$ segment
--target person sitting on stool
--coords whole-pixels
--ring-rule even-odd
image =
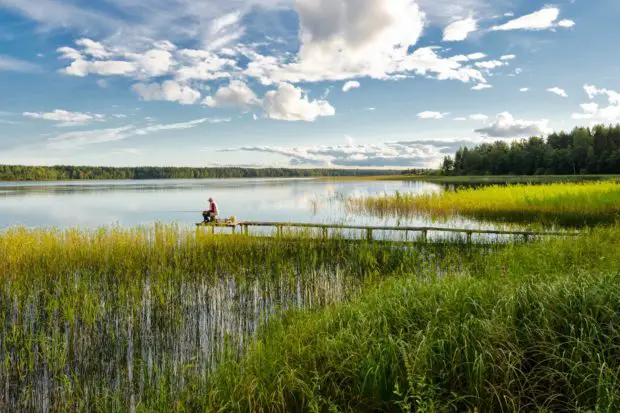
[[[214,201],[213,198],[209,198],[209,210],[205,211],[203,211],[203,215],[204,221],[209,223],[215,221],[218,214],[218,210],[217,205]]]

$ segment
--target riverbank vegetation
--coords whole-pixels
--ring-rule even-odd
[[[613,223],[620,218],[620,184],[613,182],[599,182],[595,183],[561,183],[541,185],[490,186],[478,188],[467,188],[437,193],[417,194],[402,194],[352,199],[348,202],[350,209],[383,215],[405,215],[430,214],[439,218],[454,215],[458,215],[492,221],[502,221],[506,222],[579,227]]]
[[[272,324],[250,348],[241,363],[227,362],[217,371],[203,402],[212,407],[236,411],[393,411],[454,412],[579,411],[615,412],[620,408],[620,300],[620,281],[617,265],[620,260],[620,230],[616,228],[596,231],[580,241],[549,240],[529,245],[512,245],[494,254],[474,258],[475,265],[437,277],[422,280],[413,277],[391,279],[349,303],[337,304],[319,312],[303,311]]]
[[[454,411],[579,410],[616,411],[620,406],[620,307],[620,285],[617,268],[620,261],[620,228],[596,229],[579,239],[551,239],[528,244],[480,245],[463,243],[419,244],[414,248],[397,248],[388,244],[302,238],[259,238],[240,236],[214,236],[167,227],[148,229],[103,229],[95,232],[11,229],[0,234],[0,376],[0,411],[65,410],[68,406],[85,411]]]
[[[0,181],[56,181],[79,180],[134,180],[157,179],[195,179],[218,178],[270,178],[283,177],[287,178],[298,177],[359,176],[394,174],[398,172],[387,170],[355,169],[346,169],[260,168],[223,167],[200,168],[180,167],[108,167],[86,166],[34,166],[12,165],[0,165]]]
[[[545,138],[533,137],[526,140],[514,141],[510,144],[503,140],[479,145],[472,148],[462,148],[457,151],[454,157],[446,156],[441,167],[443,175],[495,175],[592,174],[620,174],[620,124],[613,126],[598,125],[591,128],[578,127],[569,132],[552,133]]]
[[[492,251],[495,247],[460,244],[429,245],[418,248],[396,248],[377,243],[353,242],[338,239],[318,240],[307,237],[260,238],[240,236],[218,236],[166,226],[143,229],[102,229],[98,231],[9,229],[0,234],[0,411],[64,411],[70,406],[79,411],[172,411],[202,396],[223,356],[236,359],[252,336],[267,319],[276,318],[293,308],[320,308],[355,297],[366,287],[392,277],[410,276],[425,278],[470,264],[467,257]]]

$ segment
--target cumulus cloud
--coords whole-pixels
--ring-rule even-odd
[[[522,87],[524,88],[520,88],[519,91],[522,92],[528,92],[530,89],[527,87]]]
[[[310,100],[303,90],[287,83],[281,83],[277,89],[266,93],[263,99],[263,107],[266,117],[272,119],[290,121],[314,121],[319,117],[335,115],[335,109],[325,100]]]
[[[487,137],[498,138],[512,138],[536,136],[550,133],[553,131],[548,126],[548,120],[533,121],[516,119],[508,112],[504,112],[497,115],[494,122],[482,128],[476,129],[475,132]]]
[[[500,57],[500,60],[512,60],[516,58],[516,55],[512,54],[508,54],[510,55],[504,55]]]
[[[547,91],[551,93],[555,94],[562,97],[568,97],[568,96],[564,89],[562,89],[558,87],[554,87],[552,88],[548,88]]]
[[[361,84],[357,81],[347,81],[343,86],[342,90],[343,92],[347,92],[352,89],[359,88],[360,88]]]
[[[123,140],[135,136],[143,136],[162,131],[190,129],[206,122],[217,122],[222,120],[209,118],[202,118],[187,122],[168,124],[159,124],[143,127],[137,127],[133,125],[127,125],[123,127],[70,132],[57,135],[49,139],[47,146],[51,149],[73,149],[95,144]]]
[[[101,114],[74,112],[58,109],[51,112],[24,112],[22,116],[36,119],[59,122],[58,126],[73,126],[82,125],[91,121],[101,121],[105,120],[105,116]]]
[[[446,112],[445,113],[432,111],[424,111],[417,114],[417,116],[421,119],[443,119],[446,115],[450,114]]]
[[[620,120],[620,93],[612,90],[602,88],[602,89],[592,85],[584,85],[584,89],[590,101],[580,105],[582,112],[580,113],[574,113],[572,116],[573,119],[589,119],[601,121],[612,122]],[[606,106],[592,101],[600,96],[604,97],[606,100]]]
[[[165,80],[162,84],[154,83],[149,84],[139,83],[132,86],[132,88],[144,101],[166,101],[177,102],[181,104],[194,104],[200,99],[201,95],[199,92],[186,85],[183,85],[173,80]]]
[[[421,140],[419,141],[388,142],[377,144],[355,144],[350,141],[347,145],[329,146],[277,147],[269,146],[248,146],[236,148],[223,149],[222,152],[234,152],[241,151],[262,153],[285,156],[291,165],[301,165],[347,167],[436,167],[446,154],[453,153],[462,146],[475,144],[473,141],[455,140]]]
[[[260,104],[260,101],[255,94],[244,82],[237,80],[233,80],[226,86],[221,86],[213,96],[209,96],[202,102],[206,105],[212,107],[230,107],[247,108],[247,107]]]
[[[553,28],[557,26],[564,27],[572,27],[569,20],[563,20],[557,24],[556,23],[560,13],[560,10],[556,7],[545,7],[545,8],[509,21],[501,25],[492,27],[492,31],[525,30],[544,30]]]
[[[461,20],[454,21],[445,28],[443,34],[443,41],[462,41],[466,39],[470,33],[477,31],[477,21],[471,15],[468,18]]]

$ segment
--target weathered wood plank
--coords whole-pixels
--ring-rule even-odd
[[[430,231],[458,233],[464,233],[468,235],[475,234],[517,235],[526,237],[535,236],[577,236],[581,234],[577,232],[548,232],[526,231],[485,230],[477,229],[446,228],[440,227],[418,227],[396,226],[374,226],[352,225],[303,223],[283,222],[261,222],[245,221],[236,224],[246,228],[251,226],[258,227],[295,228],[311,228],[334,229],[342,229],[380,231],[408,231],[427,233]]]

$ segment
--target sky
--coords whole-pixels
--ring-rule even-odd
[[[0,0],[0,163],[36,165],[201,166],[380,168],[437,167],[445,155],[454,153],[459,147],[502,139],[511,140],[594,124],[620,122],[620,55],[616,53],[620,30],[620,0],[558,0],[553,3],[531,0]]]

